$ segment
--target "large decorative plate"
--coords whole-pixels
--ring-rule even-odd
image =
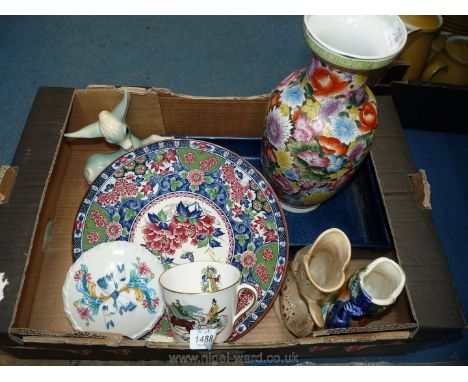
[[[94,181],[84,198],[76,218],[73,239],[73,255],[76,260],[83,252],[102,242],[120,240],[128,241],[146,246],[162,263],[165,268],[188,262],[201,260],[227,262],[237,266],[242,272],[243,280],[256,286],[259,297],[256,306],[236,324],[230,340],[234,340],[254,326],[270,308],[281,286],[288,253],[288,241],[284,215],[272,190],[261,174],[246,161],[229,150],[213,144],[191,139],[176,139],[158,142],[140,148],[123,156],[113,163]],[[240,297],[240,305],[247,303],[250,295],[246,294]]]
[[[153,329],[164,313],[165,306],[161,289],[159,283],[159,277],[164,269],[160,262],[146,249],[139,245],[121,241],[100,244],[88,251],[71,266],[67,274],[62,293],[65,312],[74,329],[82,331],[119,333],[134,339],[138,339]]]

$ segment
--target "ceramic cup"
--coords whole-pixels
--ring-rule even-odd
[[[427,64],[422,75],[421,79],[425,81],[432,81],[442,83],[446,83],[465,86],[468,85],[468,37],[464,36],[450,36],[446,41],[443,49],[438,52]]]
[[[416,80],[420,78],[424,65],[431,51],[431,44],[442,25],[443,20],[441,16],[433,15],[406,15],[400,17],[404,22],[408,32],[408,38],[404,49],[397,59],[406,62],[410,65],[403,79],[406,80]]]
[[[258,297],[257,291],[251,284],[241,283],[242,276],[240,271],[235,267],[227,263],[211,262],[193,262],[168,269],[162,274],[159,280],[163,293],[174,337],[177,342],[187,342],[190,338],[190,331],[194,329],[202,329],[209,328],[216,329],[217,334],[214,343],[221,343],[227,340],[231,335],[233,326],[237,319],[250,309]],[[245,289],[251,290],[255,298],[249,300],[249,303],[236,313],[240,292]]]

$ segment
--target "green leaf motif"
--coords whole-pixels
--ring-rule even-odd
[[[209,243],[209,238],[208,236],[206,237],[198,243],[198,244],[197,248],[201,248],[206,247]]]
[[[179,172],[179,176],[184,179],[186,179],[188,175],[188,172],[184,170],[185,171],[181,171]]]
[[[193,184],[190,185],[190,190],[194,192],[199,190],[199,187],[197,185]]]
[[[252,242],[248,244],[247,248],[248,250],[253,252],[255,250],[255,246]]]
[[[162,209],[157,215],[158,218],[163,222],[165,222],[167,220],[167,216],[165,212]]]
[[[213,183],[213,178],[209,176],[206,176],[205,178],[205,182],[206,184],[210,184]]]
[[[242,270],[242,275],[245,277],[249,276],[250,272],[250,268],[248,268],[244,267]]]
[[[214,200],[218,194],[219,190],[219,187],[215,187],[213,188],[206,188],[206,190],[209,195],[211,200]]]
[[[119,222],[120,220],[120,215],[117,213],[115,213],[112,220],[115,222]]]
[[[174,178],[171,178],[170,183],[171,181],[171,191],[175,191],[180,187],[184,184],[183,183],[179,181]]]
[[[239,234],[235,235],[236,241],[237,239],[239,243],[242,247],[243,246],[248,238],[248,235],[244,234]]]
[[[129,221],[133,217],[137,214],[136,213],[135,211],[128,208],[124,208],[124,212],[125,216],[124,217],[125,221]]]

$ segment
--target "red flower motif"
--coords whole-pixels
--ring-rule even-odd
[[[209,160],[202,160],[200,163],[200,168],[205,171],[208,171],[212,166],[212,165]]]
[[[100,217],[101,215],[97,209],[93,211],[90,215],[91,219],[95,220],[96,219]]]
[[[147,275],[151,274],[151,269],[147,266],[145,262],[139,262],[138,265],[137,269],[139,274],[142,274]]]
[[[338,93],[344,90],[348,85],[348,83],[342,80],[338,74],[329,70],[329,69],[324,67],[320,67],[315,69],[313,73],[310,75],[309,79],[314,91],[314,97],[326,97],[330,95]]]
[[[262,276],[267,275],[268,278],[268,275],[264,264],[260,264],[256,267],[255,272],[262,280]]]
[[[240,311],[247,306],[249,302],[252,297],[252,293],[248,290],[243,290],[238,300],[236,311],[236,313]]]
[[[191,164],[195,162],[195,155],[191,152],[187,152],[189,153],[184,154],[184,159],[187,163],[191,163]]]
[[[76,271],[74,275],[74,280],[76,281],[80,281],[83,274],[83,270],[79,269],[81,270]]]
[[[180,248],[182,244],[179,238],[175,237],[170,230],[163,230],[157,225],[151,222],[147,222],[146,226],[143,229],[143,236],[146,244],[149,249],[155,250],[161,253],[165,253],[170,255],[174,255],[176,249]]]
[[[224,164],[221,169],[225,180],[227,182],[230,184],[236,183],[238,181],[236,176],[235,173],[234,166],[231,164]]]
[[[113,221],[108,224],[106,228],[106,233],[110,240],[115,240],[118,238],[122,235],[122,227],[120,223],[116,222]]]
[[[102,227],[106,224],[106,220],[105,217],[100,215],[99,217],[94,220],[95,222],[96,227]]]
[[[276,241],[277,239],[278,238],[273,229],[270,229],[266,231],[263,236],[266,243]]]
[[[197,169],[193,169],[195,170],[191,170],[187,176],[188,181],[192,184],[198,186],[204,183],[205,177],[203,172]]]
[[[263,259],[267,261],[271,261],[271,260],[273,257],[273,251],[270,249],[266,249],[265,251],[264,249],[263,256],[262,254]]]
[[[153,298],[152,302],[152,306],[155,308],[159,306],[160,302],[160,299],[158,297],[154,297],[156,298]]]
[[[361,123],[359,130],[362,132],[368,132],[375,128],[377,124],[378,120],[377,115],[377,111],[374,105],[366,99],[359,113],[359,119]]]
[[[153,190],[153,187],[149,181],[148,183],[147,183],[142,187],[141,192],[145,195],[147,195],[147,193]]]
[[[328,154],[333,154],[339,156],[347,153],[348,147],[345,145],[341,143],[341,141],[335,138],[331,137],[327,137],[321,136],[318,140],[324,152]]]
[[[218,161],[217,160],[214,156],[211,156],[207,159],[211,166],[213,166],[217,165]]]
[[[173,162],[177,161],[176,152],[176,150],[175,149],[171,149],[162,154],[164,160],[168,162]]]
[[[89,312],[88,308],[81,307],[77,307],[77,311],[79,316],[82,320],[88,321],[89,319]]]
[[[252,268],[256,263],[256,258],[255,254],[251,251],[245,251],[241,256],[241,263],[244,268]]]
[[[215,231],[215,227],[214,229],[213,225],[215,221],[215,217],[211,215],[205,215],[197,220],[197,233],[200,235],[212,235]]]
[[[200,142],[198,145],[199,149],[202,150],[206,149],[207,148],[207,144],[203,142]]]
[[[87,239],[89,243],[94,243],[98,241],[99,239],[99,234],[97,232],[93,231],[92,231],[87,235]]]

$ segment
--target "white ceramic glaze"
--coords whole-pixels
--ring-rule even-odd
[[[388,306],[395,303],[396,299],[401,293],[405,284],[405,275],[402,270],[401,267],[392,260],[385,257],[381,257],[372,262],[367,268],[367,269],[359,274],[361,285],[364,291],[371,297],[372,303],[381,306]]]
[[[405,25],[398,16],[385,15],[381,16],[361,15],[341,15],[325,16],[311,15],[304,18],[305,25],[310,34],[314,38],[325,48],[337,54],[349,57],[366,60],[378,60],[396,56],[405,45],[407,36]]]
[[[227,263],[211,262],[195,262],[177,266],[165,271],[161,276],[159,281],[162,288],[175,340],[179,342],[185,342],[189,340],[191,330],[209,328],[216,329],[217,333],[215,343],[225,342],[231,335],[235,321],[250,309],[258,298],[257,290],[251,285],[246,283],[241,284],[242,274],[237,268]],[[254,297],[249,303],[238,310],[239,296],[242,291],[248,289]]]
[[[163,267],[156,257],[144,248],[138,245],[122,241],[103,243],[84,253],[70,268],[67,274],[62,293],[65,312],[75,330],[91,332],[103,332],[118,333],[134,339],[138,339],[152,329],[164,313],[165,306],[162,294],[158,281],[160,275],[163,271]]]

